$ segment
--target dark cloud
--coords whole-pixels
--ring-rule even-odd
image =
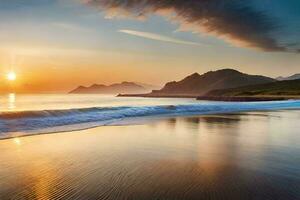
[[[289,51],[288,48],[278,42],[274,34],[280,27],[275,19],[274,19],[261,10],[256,9],[249,0],[82,0],[88,4],[94,6],[106,11],[108,15],[123,16],[141,18],[145,18],[150,14],[157,14],[165,16],[170,20],[174,20],[179,23],[181,29],[189,30],[216,35],[217,36],[230,42],[235,45],[245,47],[258,48],[265,51]]]

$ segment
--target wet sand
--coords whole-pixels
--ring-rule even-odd
[[[275,112],[260,112],[165,119],[153,120],[141,125],[101,127],[82,131],[33,136],[3,140],[0,141],[0,199],[109,199],[113,200],[124,199],[148,200],[159,199],[163,200],[204,199],[297,199],[300,195],[300,134],[300,111],[279,111]]]

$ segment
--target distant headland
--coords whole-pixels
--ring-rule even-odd
[[[129,94],[124,93],[117,95],[120,97],[155,97],[178,98],[196,98],[200,100],[229,101],[272,101],[276,100],[299,99],[300,97],[300,79],[290,79],[282,81],[268,77],[259,75],[252,75],[244,73],[231,69],[224,69],[216,71],[212,71],[202,74],[195,73],[179,81],[174,81],[167,83],[161,90],[154,90],[149,93],[143,93]]]
[[[117,83],[109,85],[98,84],[94,84],[88,87],[82,86],[80,86],[73,90],[68,93],[72,94],[113,94],[115,95],[121,93],[131,94],[136,93],[146,93],[158,87],[153,85],[140,83],[130,82],[123,82],[121,83]]]

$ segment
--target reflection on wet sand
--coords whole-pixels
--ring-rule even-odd
[[[108,127],[101,127],[84,131],[19,138],[0,141],[0,199],[110,199],[114,200],[121,199],[170,199],[174,200],[191,199],[297,199],[300,194],[300,173],[298,168],[300,162],[297,158],[300,152],[299,122],[299,111],[283,111],[279,112],[262,112],[237,114],[165,119],[145,125]]]

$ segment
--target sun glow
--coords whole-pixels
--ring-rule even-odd
[[[18,138],[14,138],[13,140],[16,145],[20,146],[21,144],[21,140]]]
[[[7,79],[10,81],[15,81],[17,77],[15,72],[11,71],[12,72],[7,73]]]

